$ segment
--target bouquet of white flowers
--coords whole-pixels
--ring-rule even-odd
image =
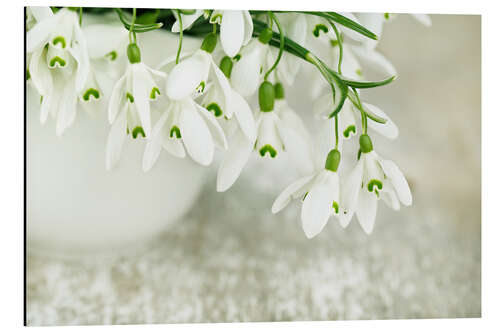
[[[404,175],[393,161],[382,158],[375,152],[369,129],[391,139],[398,137],[398,128],[381,109],[362,100],[361,90],[387,85],[396,78],[396,69],[376,48],[384,23],[392,19],[392,14],[357,14],[329,12],[301,12],[165,9],[54,8],[28,7],[26,20],[27,36],[27,80],[40,95],[40,119],[43,124],[51,117],[56,123],[56,133],[59,137],[73,124],[78,109],[93,112],[98,104],[105,104],[111,126],[106,145],[105,167],[110,170],[118,163],[126,136],[147,141],[142,163],[145,172],[151,169],[163,150],[179,158],[189,157],[205,167],[212,163],[216,148],[225,152],[217,173],[217,191],[225,191],[233,185],[253,152],[270,161],[280,154],[288,154],[304,167],[304,176],[286,187],[272,204],[272,213],[278,213],[294,198],[302,201],[301,221],[306,237],[311,238],[320,233],[332,215],[345,228],[355,214],[366,234],[373,230],[379,198],[395,210],[412,204],[412,195]],[[310,95],[317,100],[311,110],[323,127],[313,140],[301,118],[286,102],[286,89],[293,85],[301,65],[311,67]],[[165,28],[178,35],[178,48],[155,69],[144,63],[137,34]],[[356,166],[347,175],[339,175],[339,166],[344,157],[341,147],[356,136],[359,147]],[[117,15],[121,24],[82,24],[88,15]],[[199,49],[193,52],[183,52],[183,35],[200,36]],[[386,78],[379,81],[366,81],[361,63],[385,74]],[[412,15],[426,26],[431,24],[427,15]],[[252,110],[249,101],[256,96],[259,108]],[[151,116],[159,110],[159,117]]]

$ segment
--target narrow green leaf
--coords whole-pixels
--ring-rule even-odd
[[[355,81],[342,76],[340,76],[344,83],[350,87],[363,89],[377,87],[386,85],[390,83],[396,79],[396,75],[380,81]]]
[[[322,17],[328,20],[331,20],[346,27],[363,35],[371,39],[377,40],[378,39],[377,35],[372,32],[363,26],[348,18],[340,14],[333,12],[304,12],[304,13],[317,16]]]

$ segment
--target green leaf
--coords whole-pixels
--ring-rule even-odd
[[[319,16],[329,20],[331,20],[346,27],[363,35],[371,39],[377,40],[378,39],[377,35],[372,32],[363,26],[348,18],[340,14],[333,12],[303,12],[310,15]]]
[[[386,85],[390,83],[396,79],[396,76],[392,76],[386,79],[379,81],[355,81],[342,76],[340,76],[344,83],[350,87],[363,89],[377,87]]]

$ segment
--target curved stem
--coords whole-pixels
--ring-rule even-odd
[[[338,41],[339,51],[338,69],[338,73],[341,74],[342,74],[341,69],[341,67],[343,59],[343,43],[342,38],[337,28],[331,19],[330,21],[329,19],[330,24],[336,35],[337,41]]]
[[[285,41],[285,37],[283,32],[282,27],[279,21],[274,13],[270,11],[269,14],[270,19],[271,17],[271,22],[273,21],[275,22],[279,32],[280,38],[280,47],[278,55],[274,63],[270,69],[265,73],[264,80],[267,80],[268,77],[271,72],[276,68],[282,57],[283,51],[284,51]]]
[[[179,41],[178,48],[176,56],[176,64],[178,64],[179,63],[180,55],[182,47],[183,35],[183,25],[182,20],[181,11],[177,9],[177,13],[179,24]]]

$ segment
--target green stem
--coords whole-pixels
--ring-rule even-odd
[[[341,67],[343,59],[343,42],[340,34],[337,28],[331,19],[329,22],[336,35],[337,41],[338,41],[339,51],[338,69],[338,73],[341,74],[342,74],[341,69]]]
[[[278,55],[274,63],[270,69],[265,73],[264,80],[267,80],[268,77],[272,71],[276,68],[280,61],[281,60],[284,49],[285,43],[285,37],[280,23],[276,16],[273,12],[269,11],[269,16],[271,20],[271,24],[273,20],[275,22],[279,32],[280,38],[280,46]]]
[[[353,88],[352,91],[353,91],[358,104],[359,108],[358,108],[361,114],[362,124],[362,128],[363,134],[367,134],[367,116],[365,111],[362,105],[362,103],[360,99],[356,89]]]
[[[179,63],[180,55],[182,47],[183,35],[183,26],[181,14],[181,11],[177,9],[177,13],[179,24],[179,41],[178,48],[176,56],[176,64],[178,64]]]
[[[338,149],[339,138],[338,129],[338,115],[336,115],[335,118],[335,149],[339,150]]]
[[[130,43],[135,43],[136,41],[136,36],[134,31],[134,27],[136,18],[136,8],[133,8],[132,19],[130,26],[129,33],[129,39]]]

